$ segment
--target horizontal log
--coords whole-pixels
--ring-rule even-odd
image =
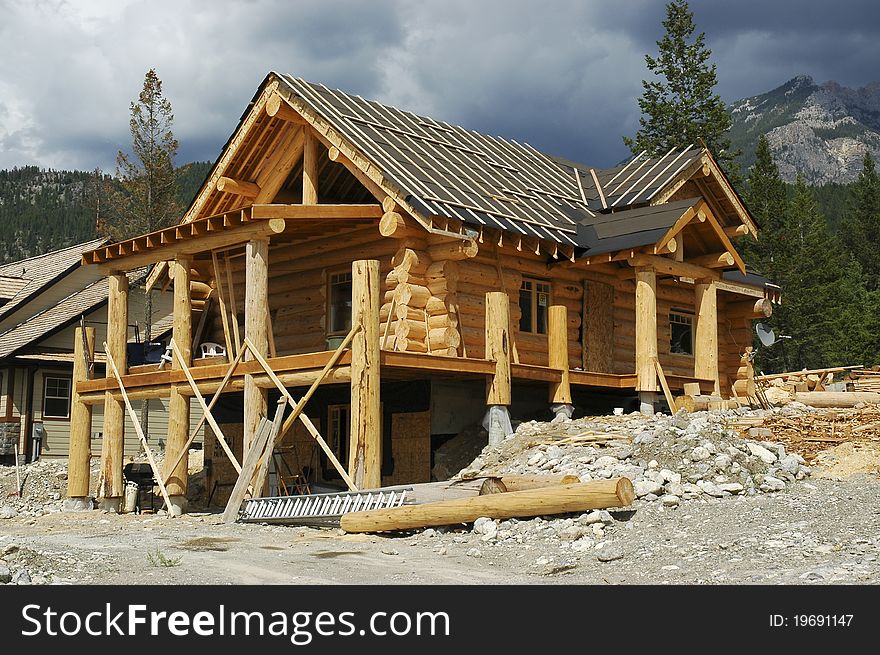
[[[460,321],[458,314],[436,314],[438,315],[429,316],[427,319],[429,329],[448,328],[457,328]]]
[[[440,328],[430,330],[428,334],[428,340],[432,347],[438,346],[453,347],[458,347],[461,342],[461,336],[458,330],[452,327]]]
[[[880,393],[876,392],[866,392],[862,391],[848,392],[809,391],[795,393],[795,401],[814,407],[824,408],[827,407],[853,407],[858,404],[862,403],[867,404],[880,404]]]
[[[423,341],[412,339],[399,337],[395,337],[394,341],[395,343],[395,349],[399,351],[406,352],[427,353],[427,348],[425,342]]]
[[[442,347],[438,349],[432,348],[428,353],[435,356],[441,356],[454,357],[458,355],[458,347]]]
[[[222,176],[217,180],[216,187],[216,191],[229,193],[241,196],[245,198],[255,198],[259,195],[261,190],[260,186],[252,182]]]
[[[424,321],[414,321],[406,319],[393,322],[394,331],[396,336],[403,338],[407,338],[418,340],[424,340],[427,333],[426,325]]]
[[[396,250],[392,258],[392,264],[395,268],[412,272],[424,274],[427,270],[431,263],[430,258],[426,252],[416,249],[407,247],[403,247]]]
[[[409,217],[395,211],[390,211],[384,213],[379,223],[379,231],[382,236],[391,238],[400,239],[411,237],[424,238],[427,234],[426,230],[420,223]]]
[[[419,505],[405,505],[397,508],[348,513],[341,517],[340,526],[347,532],[376,532],[411,529],[471,522],[482,516],[500,519],[560,514],[612,507],[625,507],[632,503],[634,496],[632,484],[626,477],[613,479],[512,492],[491,494],[467,498],[441,501]]]
[[[385,302],[391,302],[392,298],[396,298],[396,303],[400,306],[408,306],[424,308],[432,295],[426,287],[420,285],[400,284],[392,291],[387,291],[385,295]]]
[[[565,484],[575,484],[579,482],[579,478],[574,475],[525,474],[510,474],[501,476],[500,481],[507,492],[512,492],[543,488]]]
[[[478,251],[478,245],[476,241],[472,240],[457,240],[449,242],[433,244],[428,247],[428,254],[434,261],[443,260],[460,260],[474,257]]]

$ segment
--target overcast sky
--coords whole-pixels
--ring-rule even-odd
[[[128,147],[128,107],[141,88],[145,71],[155,66],[175,111],[174,131],[180,143],[178,163],[215,159],[260,82],[273,69],[485,132],[526,141],[540,149],[598,166],[610,166],[628,155],[620,137],[636,132],[645,53],[655,53],[664,14],[663,0],[367,0],[0,0],[0,167],[34,164],[48,167],[113,170],[116,150]],[[718,91],[727,102],[771,90],[799,73],[856,87],[880,78],[880,24],[875,0],[690,0],[698,29],[704,31],[718,67]]]

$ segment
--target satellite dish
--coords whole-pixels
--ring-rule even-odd
[[[776,341],[776,337],[774,331],[766,323],[757,323],[755,326],[755,330],[758,337],[762,344],[766,347],[772,346]]]

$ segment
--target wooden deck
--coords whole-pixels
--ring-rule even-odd
[[[495,363],[485,359],[452,357],[400,352],[382,351],[380,355],[383,379],[411,379],[431,377],[460,378],[485,378],[495,373]],[[136,367],[122,378],[130,399],[167,397],[175,386],[183,395],[192,395],[183,371],[171,369],[158,370],[158,365]],[[267,360],[280,380],[288,387],[311,385],[333,354],[331,350],[271,358]],[[575,370],[570,370],[570,383],[575,386],[599,389],[636,390],[637,374],[616,374]],[[211,358],[212,364],[199,366],[199,360],[195,360],[191,373],[202,394],[214,393],[228,369],[228,363],[214,363],[218,358]],[[106,377],[77,383],[77,389],[86,404],[104,403],[106,390],[121,399],[115,380]],[[226,388],[230,392],[243,391],[245,374],[254,375],[258,387],[274,389],[274,385],[256,361],[247,361],[239,364]],[[561,377],[561,371],[549,367],[514,363],[510,367],[513,381],[558,382]],[[327,377],[325,384],[350,382],[351,350],[343,353],[337,364]],[[671,389],[681,389],[685,383],[698,382],[708,391],[712,386],[712,381],[680,376],[666,376]]]

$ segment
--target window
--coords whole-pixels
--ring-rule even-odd
[[[327,334],[345,334],[351,329],[352,299],[352,278],[350,270],[330,274],[328,280],[328,301]]]
[[[547,316],[550,303],[550,283],[543,281],[524,277],[520,291],[519,302],[521,313],[519,328],[521,332],[540,334],[547,334]]]
[[[328,410],[328,444],[331,449],[343,466],[347,466],[349,437],[350,433],[350,405],[329,405]]]
[[[693,355],[693,313],[682,310],[672,309],[669,315],[671,339],[670,352],[676,354]]]
[[[70,378],[58,377],[45,377],[44,382],[44,389],[43,414],[43,418],[69,418],[71,391],[71,382]]]

